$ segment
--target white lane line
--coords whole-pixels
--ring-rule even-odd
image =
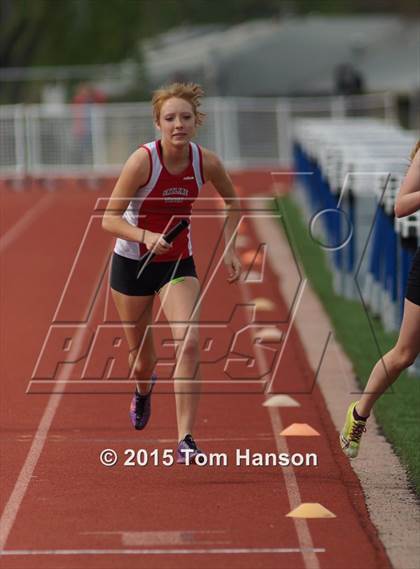
[[[306,569],[320,569],[320,565],[313,544],[308,525],[306,519],[301,519],[293,518]],[[293,467],[288,466],[281,469],[284,480],[290,506],[290,511],[300,505],[302,501],[297,481]],[[278,435],[283,429],[279,408],[267,407],[272,425],[274,436],[279,453],[285,453],[290,454],[288,446],[285,438]],[[267,369],[265,354],[258,350],[256,353],[257,364],[262,374],[264,369]],[[248,292],[246,285],[239,286],[243,298],[246,304],[253,302]],[[265,393],[265,399],[267,400],[271,398],[271,393]],[[254,226],[258,235],[257,223],[254,222]],[[274,378],[271,379],[270,389],[272,383]]]
[[[104,438],[95,437],[89,438],[77,437],[70,432],[68,434],[58,435],[51,435],[51,440],[59,440],[60,443],[65,443],[67,442],[72,444],[79,443],[102,443],[106,442],[110,443],[138,442],[138,438],[134,436],[132,437],[102,437]],[[269,435],[237,438],[227,437],[210,437],[204,438],[200,437],[200,442],[206,443],[221,442],[241,442],[258,441],[260,442],[272,440],[272,434]],[[142,446],[145,445],[176,444],[179,442],[178,438],[158,439],[150,439],[142,438]],[[22,435],[13,437],[0,436],[0,440],[11,442],[15,440],[24,441],[28,441],[32,439],[33,435]]]
[[[36,466],[46,441],[50,427],[55,416],[56,412],[64,393],[52,393],[50,396],[34,437],[33,441],[12,492],[0,518],[0,552],[2,552],[18,513],[19,509],[27,490]],[[61,375],[69,379],[71,371],[68,365]],[[87,328],[81,334],[82,336],[87,333]]]
[[[219,538],[226,537],[227,530],[176,530],[174,531],[95,531],[81,532],[81,535],[108,536],[116,536],[120,539],[118,545],[124,548],[136,548],[183,547],[194,545],[201,548],[210,546],[213,548],[223,546],[227,547],[231,546],[231,541],[226,539],[223,540]]]
[[[204,555],[221,554],[225,555],[268,554],[301,554],[306,551],[301,548],[212,548],[207,549],[68,549],[46,550],[4,550],[0,552],[0,556],[36,556],[71,555]],[[309,552],[318,553],[323,553],[327,550],[323,548],[313,548]]]
[[[1,554],[16,518],[19,509],[44,446],[50,426],[55,415],[57,408],[62,397],[62,394],[51,394],[47,405],[45,409],[33,441],[12,492],[0,518],[0,551]]]
[[[50,193],[43,196],[38,203],[24,214],[4,235],[0,237],[0,254],[16,239],[21,235],[41,212],[49,206],[52,200],[53,194]]]
[[[0,554],[4,548],[8,537],[16,519],[19,509],[26,493],[35,469],[47,438],[49,430],[63,396],[65,392],[54,393],[64,386],[56,384],[54,387],[35,433],[33,441],[12,492],[0,518]],[[77,330],[75,340],[82,345],[86,334],[91,332],[87,326]],[[64,366],[64,370],[61,374],[61,382],[68,382],[72,370],[70,366]],[[95,280],[92,294],[96,290],[97,285]],[[97,302],[94,309],[100,304]]]

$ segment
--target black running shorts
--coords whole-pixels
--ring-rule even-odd
[[[415,304],[420,306],[420,248],[418,248],[414,256],[408,278],[406,297],[407,299]]]
[[[188,276],[198,278],[192,255],[180,261],[150,262],[145,266],[138,279],[137,276],[141,267],[138,261],[122,256],[114,252],[111,265],[110,284],[111,288],[121,293],[131,296],[149,296],[159,292],[164,285],[173,280]]]

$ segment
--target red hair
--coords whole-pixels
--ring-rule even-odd
[[[412,161],[420,148],[420,140],[419,138],[415,146],[412,151],[410,157]]]
[[[154,119],[157,124],[159,122],[161,109],[165,101],[173,97],[183,99],[191,104],[196,120],[197,127],[198,126],[202,125],[205,114],[199,111],[198,108],[201,104],[201,98],[205,95],[200,85],[193,83],[182,83],[176,82],[155,91],[152,98],[153,112]]]

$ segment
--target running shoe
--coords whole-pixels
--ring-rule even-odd
[[[151,413],[151,399],[152,393],[157,377],[155,374],[152,374],[152,382],[151,387],[149,391],[145,396],[141,394],[136,390],[131,401],[129,412],[130,417],[132,424],[136,430],[141,430],[145,428],[149,420]]]
[[[177,463],[182,464],[186,464],[188,459],[188,464],[195,464],[195,459],[198,454],[204,454],[197,446],[194,440],[190,434],[188,434],[179,442],[177,450]]]
[[[366,432],[366,420],[357,420],[354,418],[353,411],[357,402],[353,402],[349,407],[347,413],[345,424],[340,434],[340,441],[342,450],[349,458],[353,458],[357,457],[359,450],[361,437],[364,432]]]

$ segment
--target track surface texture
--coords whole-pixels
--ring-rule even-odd
[[[220,200],[210,199],[196,205],[192,226],[195,259],[202,286],[203,391],[194,435],[204,452],[227,454],[227,466],[199,466],[165,465],[123,466],[125,449],[163,452],[176,449],[175,402],[170,378],[174,357],[158,298],[155,303],[157,349],[162,358],[157,370],[159,378],[153,397],[153,415],[145,432],[134,432],[127,417],[132,387],[126,378],[126,341],[114,341],[123,335],[107,286],[107,268],[113,239],[100,229],[100,213],[112,185],[106,182],[97,189],[61,187],[53,191],[35,187],[22,192],[2,189],[1,280],[0,512],[0,569],[135,569],[204,568],[237,569],[385,569],[392,566],[368,516],[360,483],[338,446],[338,436],[292,320],[293,310],[282,297],[269,261],[249,267],[244,261],[247,277],[242,284],[229,285],[221,258],[223,213]],[[316,453],[319,465],[295,467],[236,465],[236,450],[260,453]],[[264,253],[254,228],[253,216],[270,216],[269,206],[257,210],[246,200],[238,250]],[[299,520],[285,516],[294,508],[305,502],[320,503],[337,517]],[[75,363],[57,364],[57,343],[50,339],[71,337],[70,351],[78,349],[80,357]],[[312,437],[283,437],[279,432],[293,423],[307,423],[321,435]],[[300,407],[265,407],[262,403],[278,393],[290,394]],[[121,457],[112,469],[100,464],[99,453],[109,447]],[[282,341],[262,339],[257,335],[266,327],[279,329]],[[268,298],[273,304],[269,310],[254,309],[254,298]],[[215,198],[214,190],[205,186],[202,197]],[[235,179],[244,199],[242,179]],[[297,294],[300,280],[295,266],[289,269],[296,272]]]

